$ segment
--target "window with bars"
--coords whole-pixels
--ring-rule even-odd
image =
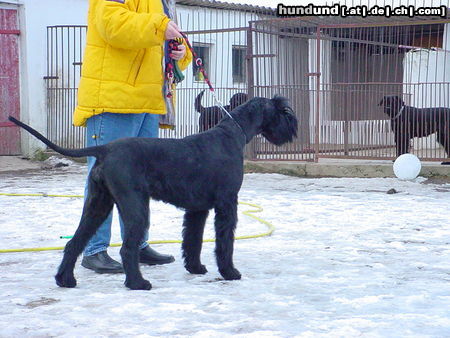
[[[194,43],[193,46],[195,52],[202,63],[202,66],[207,74],[209,75],[210,55],[210,46],[203,44],[198,44]],[[192,63],[193,67],[193,74],[195,81],[203,81],[204,77],[201,71],[200,70],[200,66],[194,62]]]

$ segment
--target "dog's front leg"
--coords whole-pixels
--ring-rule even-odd
[[[152,287],[151,283],[143,278],[139,268],[139,247],[136,241],[128,240],[124,240],[123,244],[121,248],[120,252],[122,259],[123,266],[126,276],[124,285],[132,290],[150,290]]]
[[[409,127],[410,129],[409,121],[406,119],[402,119],[400,120],[394,124],[394,128],[395,132],[394,131],[395,138],[397,157],[401,155],[409,152],[410,144],[410,134]]]
[[[233,200],[215,208],[215,222],[216,242],[216,246],[215,250],[217,263],[220,274],[227,280],[236,280],[241,278],[241,274],[234,266],[233,261],[234,239],[234,234],[237,222],[237,196]]]
[[[401,155],[409,152],[409,141],[410,143],[409,135],[405,133],[399,133],[395,135],[395,140],[397,153],[397,157]]]
[[[183,238],[182,249],[184,261],[184,265],[187,271],[193,274],[204,274],[208,272],[205,266],[201,264],[200,254],[201,254],[204,227],[209,211],[205,210],[206,211],[186,211],[183,224]]]

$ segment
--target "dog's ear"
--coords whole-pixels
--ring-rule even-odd
[[[232,96],[229,102],[232,107],[234,108],[244,103],[248,100],[248,95],[244,93],[237,93]]]
[[[295,114],[293,110],[290,106],[288,99],[284,97],[279,95],[275,95],[271,100],[271,109],[273,113],[271,118],[266,126],[266,130],[262,133],[270,142],[276,145],[280,145],[288,142],[292,142],[293,138],[297,136],[298,122]],[[276,132],[281,130],[285,131],[281,134]]]
[[[400,106],[404,106],[405,104],[401,97],[396,95],[397,96],[392,97],[396,100],[396,103]]]
[[[284,97],[279,95],[275,95],[272,100],[276,109],[279,113],[291,115],[295,116],[295,113],[291,107],[288,99]]]
[[[289,110],[289,108],[292,112],[292,108],[290,106],[289,100],[285,97],[281,96],[277,94],[277,95],[274,96],[271,101],[272,101],[277,111],[278,110],[280,112],[285,112],[285,110]]]
[[[397,95],[387,95],[383,97],[378,105],[381,106],[387,106],[396,105],[394,104],[401,106],[405,105],[404,101]]]
[[[283,108],[282,113],[287,114],[294,115],[295,117],[295,112],[293,110],[290,106],[287,106]]]

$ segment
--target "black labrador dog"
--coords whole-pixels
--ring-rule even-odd
[[[207,107],[203,107],[201,101],[204,94],[205,90],[202,90],[197,96],[194,103],[195,110],[200,113],[199,122],[199,126],[200,132],[205,131],[213,127],[221,120],[224,115],[223,110],[218,106]],[[237,93],[232,96],[229,102],[229,105],[223,107],[229,112],[233,110],[240,105],[244,103],[248,100],[248,95],[244,93]]]
[[[397,157],[405,153],[408,153],[410,149],[410,140],[415,137],[424,137],[436,133],[438,142],[443,146],[448,156],[450,153],[450,109],[441,107],[431,108],[418,108],[407,106],[399,96],[393,95],[383,97],[378,106],[383,106],[385,112],[389,117],[391,121],[391,129],[394,134],[397,153]]]
[[[215,253],[219,271],[225,280],[236,280],[241,278],[241,274],[233,265],[234,234],[237,222],[238,193],[243,179],[244,146],[255,136],[261,133],[271,144],[280,145],[292,141],[297,135],[297,120],[286,98],[276,96],[272,99],[254,98],[234,110],[215,127],[205,132],[179,139],[125,138],[103,145],[76,150],[59,147],[25,124],[11,117],[11,121],[24,128],[52,149],[66,156],[75,157],[93,156],[97,159],[88,179],[88,195],[85,202],[80,223],[72,239],[66,244],[62,261],[55,277],[57,285],[64,287],[75,287],[74,266],[84,247],[116,204],[124,224],[125,232],[120,252],[126,276],[125,284],[129,289],[146,290],[152,289],[150,282],[144,279],[139,269],[138,250],[139,242],[149,225],[149,198],[160,200],[185,210],[182,235],[183,239],[182,248],[185,269],[193,274],[205,274],[207,270],[200,260],[204,227],[210,208],[215,210],[215,230],[216,236]]]

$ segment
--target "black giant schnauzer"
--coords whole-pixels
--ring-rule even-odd
[[[138,261],[138,245],[149,225],[149,198],[160,200],[185,210],[182,249],[185,269],[194,274],[205,274],[207,270],[200,260],[204,227],[210,209],[215,209],[215,226],[216,238],[215,253],[219,271],[225,280],[236,280],[241,278],[241,274],[233,265],[234,234],[237,222],[238,193],[243,179],[244,146],[256,135],[261,134],[271,143],[279,145],[292,141],[297,134],[297,120],[286,99],[276,95],[273,99],[254,98],[234,110],[215,127],[205,132],[179,139],[127,138],[117,140],[108,144],[76,150],[59,147],[30,127],[11,117],[11,121],[24,128],[52,149],[66,156],[75,157],[94,156],[96,161],[88,179],[88,195],[85,202],[80,223],[73,237],[66,245],[63,259],[55,277],[57,285],[64,287],[75,287],[74,266],[84,247],[116,204],[125,226],[123,244],[120,252],[126,276],[125,285],[131,289],[150,290],[151,284],[141,276]]]
[[[195,110],[200,113],[199,122],[199,126],[200,132],[205,131],[213,127],[221,120],[224,115],[223,110],[219,106],[205,107],[200,103],[204,94],[205,90],[202,90],[197,96],[194,103]],[[223,106],[228,112],[233,110],[240,105],[244,103],[248,100],[248,95],[244,93],[237,93],[232,96],[229,102],[229,105]]]
[[[425,137],[437,132],[437,140],[444,148],[448,157],[450,154],[450,109],[441,107],[431,108],[417,108],[405,105],[402,99],[395,95],[383,96],[383,99],[378,104],[384,108],[384,112],[390,117],[391,123],[391,129],[394,134],[397,152],[397,157],[405,153],[408,153],[410,148],[410,140],[415,137]],[[444,165],[449,162],[443,162]]]

